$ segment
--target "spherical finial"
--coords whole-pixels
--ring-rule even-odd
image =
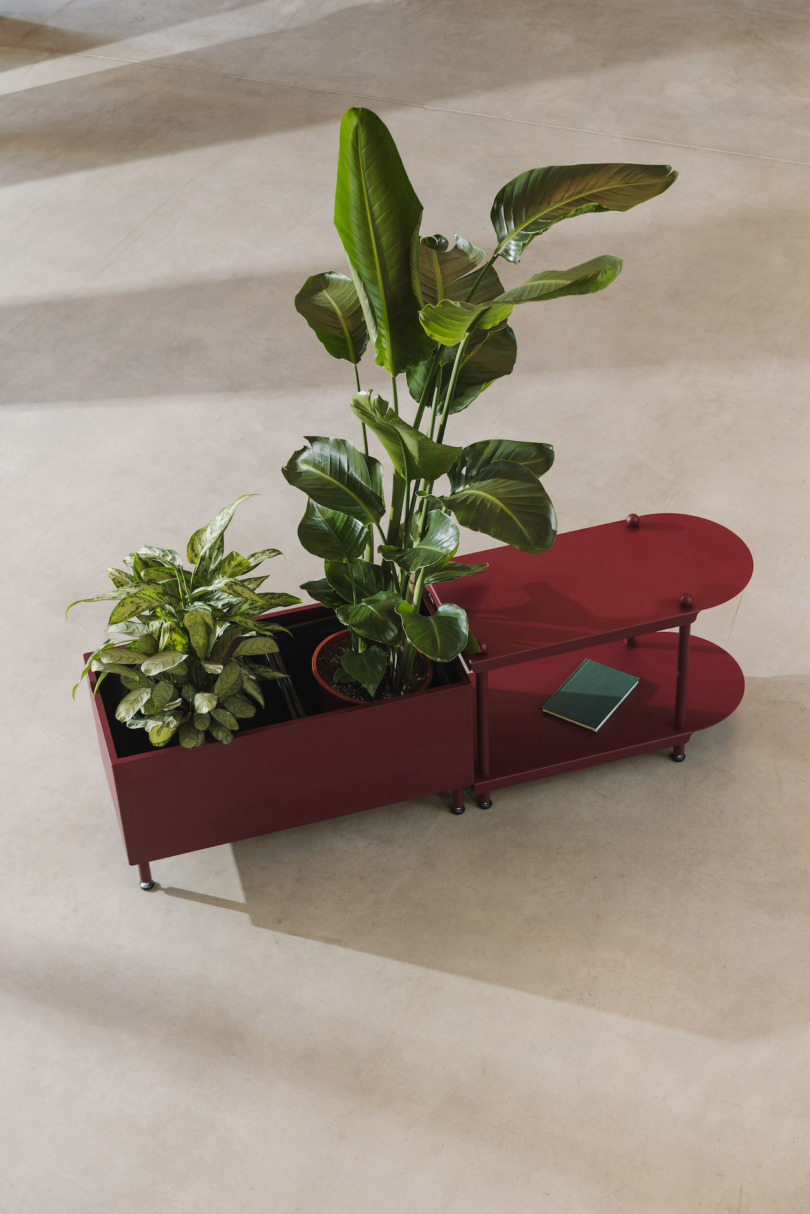
[[[690,593],[685,593],[680,596],[679,603],[680,607],[685,610],[691,609],[693,605],[693,597]]]
[[[628,528],[638,528],[640,523],[639,515],[632,513],[626,517],[626,524]]]

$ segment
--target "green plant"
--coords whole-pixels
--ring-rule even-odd
[[[668,166],[609,164],[554,166],[524,172],[499,190],[490,213],[497,241],[491,256],[457,235],[453,249],[442,235],[418,237],[422,210],[389,131],[377,115],[367,109],[349,109],[342,120],[334,220],[349,261],[351,277],[332,271],[310,277],[294,303],[331,355],[354,364],[356,392],[350,406],[361,424],[362,451],[345,439],[314,437],[290,458],[282,474],[310,498],[298,534],[305,549],[325,560],[325,578],[301,587],[333,609],[352,635],[352,650],[343,657],[339,680],[359,682],[373,698],[388,670],[394,692],[408,691],[416,651],[443,662],[474,646],[462,609],[445,604],[430,617],[419,613],[426,584],[476,573],[487,567],[451,562],[460,542],[459,524],[528,552],[540,553],[554,543],[556,514],[540,479],[553,463],[553,447],[537,441],[485,439],[463,448],[444,443],[449,420],[514,367],[518,343],[507,321],[516,305],[596,292],[610,285],[623,268],[620,258],[603,255],[564,271],[546,270],[505,291],[494,266],[499,258],[516,264],[530,242],[563,220],[590,212],[626,210],[667,190],[678,175]],[[391,381],[391,403],[361,388],[357,366],[369,341]],[[375,434],[394,466],[386,524],[382,465],[368,450],[368,432]],[[397,376],[403,374],[417,408],[412,423],[400,416]],[[436,491],[436,481],[449,478],[449,492]]]
[[[236,552],[224,553],[224,534],[239,503],[252,495],[243,495],[219,512],[212,521],[192,534],[187,546],[188,569],[175,550],[146,546],[122,559],[126,569],[107,569],[115,590],[71,603],[115,600],[107,631],[113,634],[91,656],[72,694],[90,669],[99,673],[95,692],[110,673],[118,675],[126,691],[114,715],[130,729],[146,729],[153,746],[164,747],[177,732],[181,746],[190,748],[202,745],[208,733],[219,742],[230,743],[241,719],[254,717],[257,704],[265,706],[260,681],[286,678],[284,673],[251,659],[279,651],[273,634],[286,631],[278,623],[253,617],[276,607],[300,603],[298,596],[258,590],[267,576],[245,577],[266,560],[281,554],[275,549],[264,549],[245,557]]]

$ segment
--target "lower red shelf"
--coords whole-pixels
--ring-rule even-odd
[[[731,656],[714,643],[692,636],[690,653],[688,703],[685,730],[675,728],[678,633],[655,633],[639,638],[634,649],[618,641],[491,671],[489,678],[490,773],[474,785],[477,793],[684,743],[692,733],[718,723],[733,712],[744,696],[744,674]],[[542,705],[586,657],[640,677],[639,685],[597,733],[542,713]]]

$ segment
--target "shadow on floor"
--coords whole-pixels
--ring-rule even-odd
[[[804,960],[810,923],[810,892],[800,854],[808,832],[800,773],[807,738],[803,726],[810,697],[810,678],[753,679],[738,715],[691,741],[686,764],[674,765],[665,754],[649,755],[496,793],[492,811],[480,811],[469,797],[467,814],[455,819],[436,797],[234,844],[245,904],[169,887],[165,893],[250,915],[252,925],[722,1039],[762,1034],[807,1021],[810,984]]]
[[[697,24],[687,9],[662,22],[658,6],[633,6],[634,38],[627,39],[623,6],[608,5],[578,14],[583,36],[572,38],[570,1],[535,6],[525,0],[505,0],[495,7],[486,0],[468,0],[463,7],[464,37],[456,37],[460,11],[457,0],[402,0],[396,3],[353,4],[317,18],[265,33],[260,22],[249,37],[240,37],[132,63],[110,61],[108,70],[30,87],[4,97],[3,181],[7,183],[80,171],[334,121],[353,99],[385,99],[384,103],[441,105],[472,93],[477,96],[526,83],[572,80],[572,96],[578,96],[582,81],[601,72],[692,53],[704,56],[714,48],[728,50],[752,35],[731,13],[706,12]],[[29,32],[15,44],[63,53],[150,31],[125,19],[99,31]],[[521,101],[519,117],[567,124],[572,118],[565,105],[550,119],[547,100],[532,114]],[[671,139],[678,143],[693,128],[682,127],[676,111]],[[182,21],[177,21],[177,45],[183,46]],[[211,14],[188,11],[187,20]]]

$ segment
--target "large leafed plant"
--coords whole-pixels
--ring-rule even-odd
[[[78,682],[91,670],[99,673],[95,691],[109,674],[118,675],[126,693],[117,706],[115,717],[131,729],[145,729],[153,746],[164,747],[177,733],[180,744],[188,749],[202,745],[208,734],[221,743],[231,742],[241,719],[251,718],[264,703],[261,681],[287,677],[259,658],[279,651],[273,635],[285,629],[271,621],[253,618],[274,608],[300,603],[298,596],[258,589],[268,576],[246,577],[262,563],[281,554],[275,549],[265,549],[246,556],[224,550],[224,534],[239,503],[251,495],[243,495],[219,512],[212,521],[192,534],[186,549],[187,567],[175,550],[146,546],[122,559],[126,568],[106,570],[115,589],[77,602],[115,601],[107,631],[113,635],[92,654]]]
[[[555,511],[540,479],[553,463],[552,446],[535,440],[484,439],[462,448],[445,442],[449,420],[513,368],[518,344],[508,321],[515,306],[596,292],[610,285],[622,269],[622,260],[609,254],[563,270],[545,269],[505,291],[494,266],[499,258],[516,264],[529,243],[561,221],[590,212],[623,211],[666,191],[678,175],[668,166],[621,164],[552,166],[523,172],[498,192],[490,212],[497,242],[490,256],[458,235],[452,248],[445,236],[419,236],[422,207],[411,185],[390,132],[374,112],[359,107],[345,112],[341,131],[334,221],[349,261],[350,277],[335,271],[310,276],[295,299],[296,307],[332,356],[354,364],[356,391],[350,406],[361,424],[362,450],[346,439],[314,436],[290,458],[282,473],[309,498],[298,535],[305,549],[325,560],[325,578],[301,587],[333,609],[351,633],[352,649],[343,656],[339,680],[360,683],[373,698],[384,679],[395,692],[408,691],[416,651],[442,663],[475,646],[463,609],[448,603],[429,616],[420,610],[426,584],[474,574],[487,567],[451,561],[460,543],[459,524],[530,553],[548,550],[556,535]],[[361,388],[357,366],[370,341],[391,382],[390,401]],[[381,463],[368,449],[370,430],[394,465],[387,504]],[[403,374],[416,407],[411,421],[400,415],[397,378]]]

